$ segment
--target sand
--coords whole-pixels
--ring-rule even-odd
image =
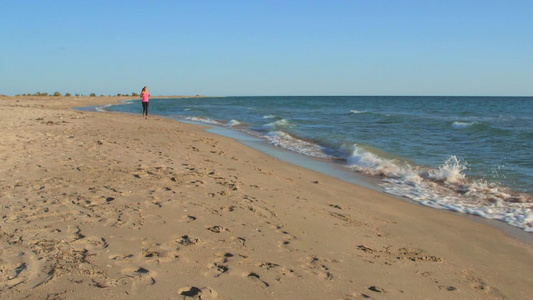
[[[204,128],[154,116],[144,119],[139,115],[77,111],[73,107],[117,102],[117,98],[0,97],[1,212],[0,233],[0,299],[244,299],[528,299],[533,293],[533,248],[508,236],[497,229],[457,214],[411,204],[365,188],[279,161],[230,139],[205,132]]]

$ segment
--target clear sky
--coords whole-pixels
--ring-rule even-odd
[[[462,0],[422,1],[349,0],[343,1],[273,1],[141,1],[123,0],[90,1],[0,0],[2,11],[0,22],[0,94],[12,95],[26,93],[45,92],[110,94],[139,92],[144,85],[148,85],[152,95],[192,95],[199,94],[215,96],[264,95],[533,95],[533,1]]]

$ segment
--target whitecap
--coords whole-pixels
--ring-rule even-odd
[[[464,129],[469,127],[477,123],[475,122],[467,122],[455,121],[454,123],[453,121],[452,127],[455,129]]]
[[[350,109],[350,113],[353,114],[359,114],[366,113],[366,111],[351,110]]]
[[[287,128],[292,126],[292,125],[289,121],[285,119],[282,119],[277,121],[263,125],[263,129],[264,128],[268,130],[277,130]]]

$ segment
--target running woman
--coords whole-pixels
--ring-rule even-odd
[[[150,94],[146,85],[142,90],[140,97],[142,98],[143,116],[145,116],[145,120],[146,119],[148,114],[149,98]]]

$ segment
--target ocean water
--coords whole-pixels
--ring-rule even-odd
[[[339,162],[351,171],[379,178],[384,192],[408,198],[428,206],[476,215],[505,222],[533,233],[533,98],[519,97],[332,97],[323,96],[303,97],[232,97],[177,99],[150,99],[150,113],[178,119],[226,127],[260,138],[272,145],[312,157]],[[120,105],[107,106],[104,110],[142,113],[140,101],[133,100]]]

